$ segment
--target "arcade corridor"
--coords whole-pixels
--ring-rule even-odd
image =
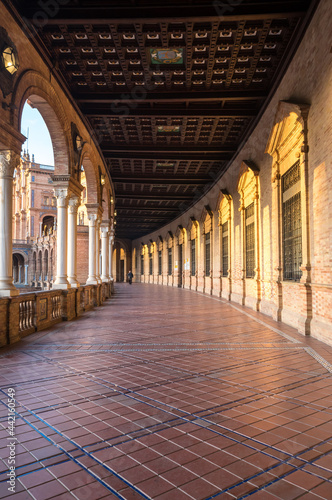
[[[1,351],[1,415],[2,459],[7,455],[7,389],[14,389],[16,402],[17,469],[16,494],[7,491],[7,466],[2,463],[0,478],[0,498],[45,500],[50,498],[65,499],[93,499],[218,500],[249,498],[255,500],[332,499],[332,348],[314,339],[301,336],[294,330],[263,315],[216,298],[181,289],[141,284],[117,284],[113,298],[76,321],[58,324],[52,329],[33,334]]]

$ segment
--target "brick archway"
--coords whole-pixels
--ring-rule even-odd
[[[12,99],[12,103],[16,111],[13,119],[15,128],[20,132],[23,107],[28,99],[30,104],[39,111],[44,120],[49,131],[53,148],[55,167],[55,174],[71,174],[74,166],[73,149],[71,146],[71,133],[70,124],[60,100],[57,95],[55,90],[49,81],[36,71],[27,71],[19,77]]]

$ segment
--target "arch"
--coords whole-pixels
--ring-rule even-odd
[[[55,163],[55,175],[60,174],[71,174],[74,166],[73,149],[71,146],[71,132],[70,125],[63,106],[52,84],[42,75],[36,71],[28,70],[18,78],[12,98],[12,105],[18,109],[18,113],[14,117],[14,125],[20,132],[22,114],[24,105],[28,99],[31,103],[41,114],[46,124],[49,131],[52,143]]]
[[[201,218],[200,220],[202,225],[203,230],[203,234],[206,234],[212,231],[213,225],[213,213],[209,206],[210,205],[205,205],[202,211]]]
[[[33,265],[33,281],[37,282],[36,272],[37,274],[37,255],[35,250],[33,253],[32,261]]]
[[[55,221],[55,216],[53,215],[44,214],[40,216],[42,220],[42,233],[46,235],[48,234],[52,234],[53,232],[54,225]]]
[[[44,252],[44,279],[49,279],[49,253],[47,248]]]
[[[86,197],[87,203],[97,203],[102,207],[101,186],[99,178],[98,180],[99,174],[97,165],[98,161],[96,155],[93,149],[89,143],[84,143],[82,151],[80,161],[80,165],[83,166],[86,178]]]
[[[219,197],[218,209],[219,217],[219,223],[218,221],[219,229],[220,255],[220,262],[221,276],[231,278],[231,260],[232,256],[231,254],[232,232],[232,197],[227,190],[221,190]],[[230,296],[230,288],[229,291],[228,300]],[[230,287],[230,281],[229,284]]]
[[[12,257],[13,279],[14,283],[21,284],[24,282],[24,267],[26,259],[25,255],[19,251],[15,251]]]

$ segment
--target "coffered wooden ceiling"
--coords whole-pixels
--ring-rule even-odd
[[[237,151],[249,135],[279,83],[318,3],[304,0],[230,0],[220,1],[194,0],[162,1],[130,0],[114,1],[70,0],[59,4],[42,27],[35,24],[41,8],[37,1],[17,1],[15,3],[21,15],[30,20],[37,28],[37,43],[53,62],[58,74],[66,84],[88,122],[104,155],[115,189],[117,220],[116,232],[119,237],[137,238],[162,226],[192,205],[224,173]]]

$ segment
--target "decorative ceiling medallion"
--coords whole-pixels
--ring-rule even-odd
[[[174,167],[175,163],[173,162],[169,163],[171,162],[157,162],[157,167]]]
[[[172,125],[168,126],[169,125],[160,125],[158,126],[157,127],[157,132],[160,133],[179,133],[180,131],[180,126],[176,126]]]
[[[183,48],[175,49],[176,48],[168,49],[158,49],[154,48],[150,50],[151,62],[153,65],[162,64],[168,65],[171,64],[177,64],[175,65],[183,64]]]

